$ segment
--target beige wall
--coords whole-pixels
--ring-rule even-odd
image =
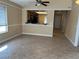
[[[72,10],[68,16],[67,24],[66,29],[66,30],[65,34],[68,39],[72,42],[74,46],[78,46],[78,33],[79,29],[77,30],[78,21],[79,19],[78,20],[79,14],[79,5],[76,5],[74,2],[76,1],[73,2],[73,6]]]
[[[13,36],[21,34],[22,30],[20,29],[22,29],[21,24],[22,20],[22,16],[21,11],[22,13],[21,7],[17,5],[6,0],[0,0],[0,1],[0,4],[3,4],[7,6],[7,13],[8,27],[8,32],[3,34],[0,34],[0,42],[5,41],[9,38],[13,37]],[[1,2],[1,1],[5,1],[3,2]]]
[[[23,23],[22,21],[23,25],[23,33],[26,34],[32,34],[37,35],[35,34],[40,35],[51,36],[52,37],[53,30],[53,26],[54,14],[54,10],[47,10],[48,14],[47,17],[48,21],[48,25],[43,25],[39,24],[35,25],[37,24],[25,24],[26,21],[27,23],[27,14],[25,14],[26,10],[24,11],[22,12],[24,12],[23,17],[23,21],[22,19]]]

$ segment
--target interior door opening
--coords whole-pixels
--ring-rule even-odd
[[[68,11],[58,11],[56,10],[54,14],[54,28],[53,26],[54,29],[53,30],[54,34],[59,33],[64,33],[66,28],[67,23],[67,19]]]

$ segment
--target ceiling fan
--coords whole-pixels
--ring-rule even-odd
[[[44,5],[45,6],[49,6],[47,4],[51,2],[48,1],[36,0],[36,5],[34,6]]]

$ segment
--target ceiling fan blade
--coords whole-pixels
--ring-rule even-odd
[[[41,2],[42,5],[47,6],[46,4],[42,3]]]
[[[37,2],[41,2],[41,0],[36,0]]]
[[[51,3],[48,1],[43,1],[43,3]]]

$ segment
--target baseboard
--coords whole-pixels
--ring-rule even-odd
[[[52,37],[52,35],[49,35],[41,34],[29,33],[21,33],[24,34],[31,35],[42,36],[48,37]]]
[[[71,42],[74,47],[78,47],[77,46],[71,39],[69,39],[67,35],[64,36]]]
[[[0,42],[1,43],[2,43],[9,40],[21,35],[22,34],[17,34],[13,36],[5,39],[1,41]]]

